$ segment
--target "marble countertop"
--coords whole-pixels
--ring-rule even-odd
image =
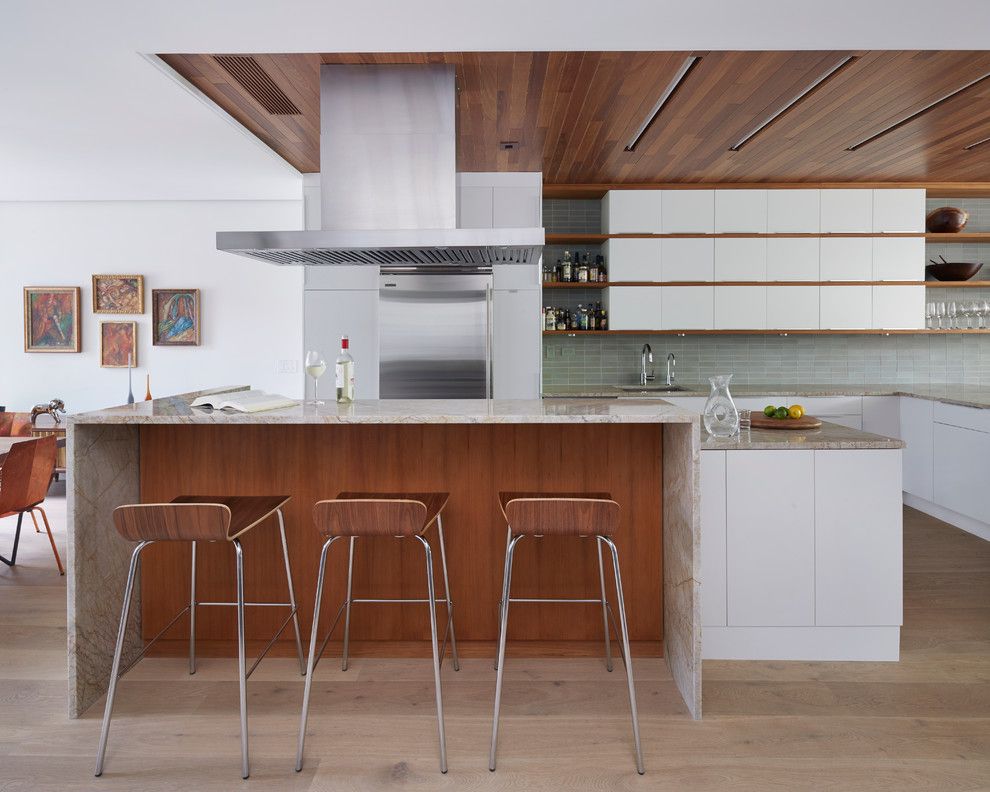
[[[67,416],[67,425],[94,424],[455,424],[578,423],[700,423],[699,415],[659,399],[615,400],[589,399],[479,400],[361,400],[345,405],[330,401],[320,406],[300,403],[291,407],[248,414],[191,407],[190,402],[204,391],[191,393]],[[216,388],[211,394],[245,389],[239,388]]]
[[[990,387],[984,386],[943,384],[923,385],[848,385],[795,384],[784,385],[730,385],[733,396],[757,396],[772,395],[812,397],[849,396],[907,396],[978,408],[990,409]],[[566,385],[548,386],[543,389],[547,398],[614,398],[619,397],[659,399],[686,396],[708,396],[709,388],[705,385],[694,383],[685,383],[682,390],[669,393],[652,392],[647,395],[615,385]]]
[[[824,421],[821,428],[807,431],[762,429],[753,429],[732,438],[717,438],[710,435],[701,427],[701,450],[853,450],[876,449],[900,449],[906,446],[903,441],[874,434]]]

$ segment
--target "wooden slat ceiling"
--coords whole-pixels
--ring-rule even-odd
[[[547,184],[674,182],[921,181],[925,182],[990,181],[990,142],[966,151],[963,147],[990,136],[990,80],[986,80],[853,152],[846,149],[990,71],[990,51],[876,51],[854,52],[803,51],[799,52],[590,52],[306,54],[257,54],[255,60],[300,111],[298,115],[271,115],[209,55],[161,55],[163,59],[301,172],[319,171],[319,67],[321,63],[446,63],[456,66],[458,93],[458,169],[464,171],[542,171]],[[702,56],[632,153],[624,149],[684,61],[690,54]],[[728,149],[848,55],[856,58],[738,151]],[[499,141],[519,141],[516,149],[500,151]]]

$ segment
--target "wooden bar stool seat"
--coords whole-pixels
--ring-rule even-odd
[[[501,599],[499,605],[499,642],[495,667],[497,672],[489,768],[495,771],[500,704],[504,671],[509,603],[589,603],[601,605],[603,615],[606,667],[611,673],[610,627],[616,623],[606,592],[602,545],[607,546],[611,552],[619,619],[618,628],[622,658],[626,672],[635,746],[636,767],[639,774],[644,774],[627,623],[617,549],[613,539],[619,527],[620,505],[606,492],[576,493],[498,492],[498,500],[507,524],[506,550]],[[514,598],[510,596],[513,559],[516,546],[523,538],[545,536],[595,537],[598,556],[600,598]]]
[[[291,497],[286,495],[237,496],[208,495],[179,496],[169,503],[122,505],[113,511],[114,527],[125,540],[138,543],[131,558],[98,752],[96,777],[102,774],[117,682],[187,611],[190,615],[189,653],[189,672],[194,675],[196,668],[195,639],[197,607],[208,606],[236,607],[237,611],[238,637],[238,659],[241,731],[242,777],[249,777],[246,681],[288,625],[292,621],[301,673],[305,671],[298,617],[287,547],[282,509]],[[159,542],[189,542],[191,546],[191,570],[190,601],[142,650],[121,672],[120,665],[132,591],[142,552],[148,545]],[[277,518],[288,591],[289,602],[246,602],[244,594],[244,565],[241,538],[273,517]],[[230,542],[235,552],[236,596],[234,601],[212,602],[196,600],[197,542]],[[290,612],[249,669],[246,663],[244,606],[287,607]]]
[[[449,499],[447,492],[348,492],[340,492],[336,498],[317,502],[313,509],[314,524],[325,540],[321,552],[297,753],[296,771],[302,771],[304,745],[313,672],[341,616],[345,614],[342,659],[342,670],[347,671],[351,606],[356,603],[425,603],[429,607],[439,741],[441,773],[447,772],[440,671],[449,635],[454,671],[459,668],[441,514]],[[353,567],[356,539],[377,538],[416,538],[425,550],[427,597],[420,599],[355,598],[352,593]],[[325,578],[327,554],[332,544],[340,538],[349,538],[349,549],[346,594],[322,643],[317,647],[319,617]],[[424,535],[436,525],[444,587],[442,596],[435,593],[432,547]],[[447,622],[441,645],[438,640],[436,606],[439,601],[447,606]]]

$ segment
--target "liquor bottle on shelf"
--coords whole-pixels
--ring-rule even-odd
[[[558,309],[555,313],[556,330],[560,331],[568,329],[567,324],[566,310],[562,310]]]
[[[583,306],[579,306],[579,329],[583,331],[589,330],[590,324],[589,312],[588,308],[582,305]]]
[[[598,260],[601,256],[596,256],[595,262],[589,265],[588,270],[588,281],[594,283],[598,282],[599,276],[599,267]]]
[[[544,329],[548,330],[552,330],[556,329],[555,309],[550,306],[545,307],[544,325]]]
[[[340,403],[349,403],[354,401],[354,361],[349,352],[349,336],[343,336],[341,340],[341,349],[336,361],[335,369],[336,381],[336,400]]]
[[[598,329],[597,325],[598,323],[598,310],[595,308],[591,308],[588,313],[589,313],[588,320],[588,330],[594,331]]]
[[[579,316],[578,311],[572,311],[570,317],[570,324],[569,329],[574,330],[579,330]]]
[[[605,264],[604,256],[600,254],[596,256],[596,261],[598,269],[598,282],[607,282],[607,274]]]
[[[569,251],[565,250],[563,254],[563,259],[561,263],[560,274],[561,272],[560,279],[563,282],[572,282],[572,269],[573,271],[571,255]]]
[[[603,331],[608,330],[608,323],[607,312],[604,308],[601,311],[599,323],[599,329]]]

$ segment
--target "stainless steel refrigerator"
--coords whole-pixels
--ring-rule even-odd
[[[419,267],[391,270],[381,269],[379,299],[379,397],[383,399],[461,399],[492,398],[492,329],[493,325],[492,274],[490,267],[471,267],[454,270],[446,265],[442,268]]]

